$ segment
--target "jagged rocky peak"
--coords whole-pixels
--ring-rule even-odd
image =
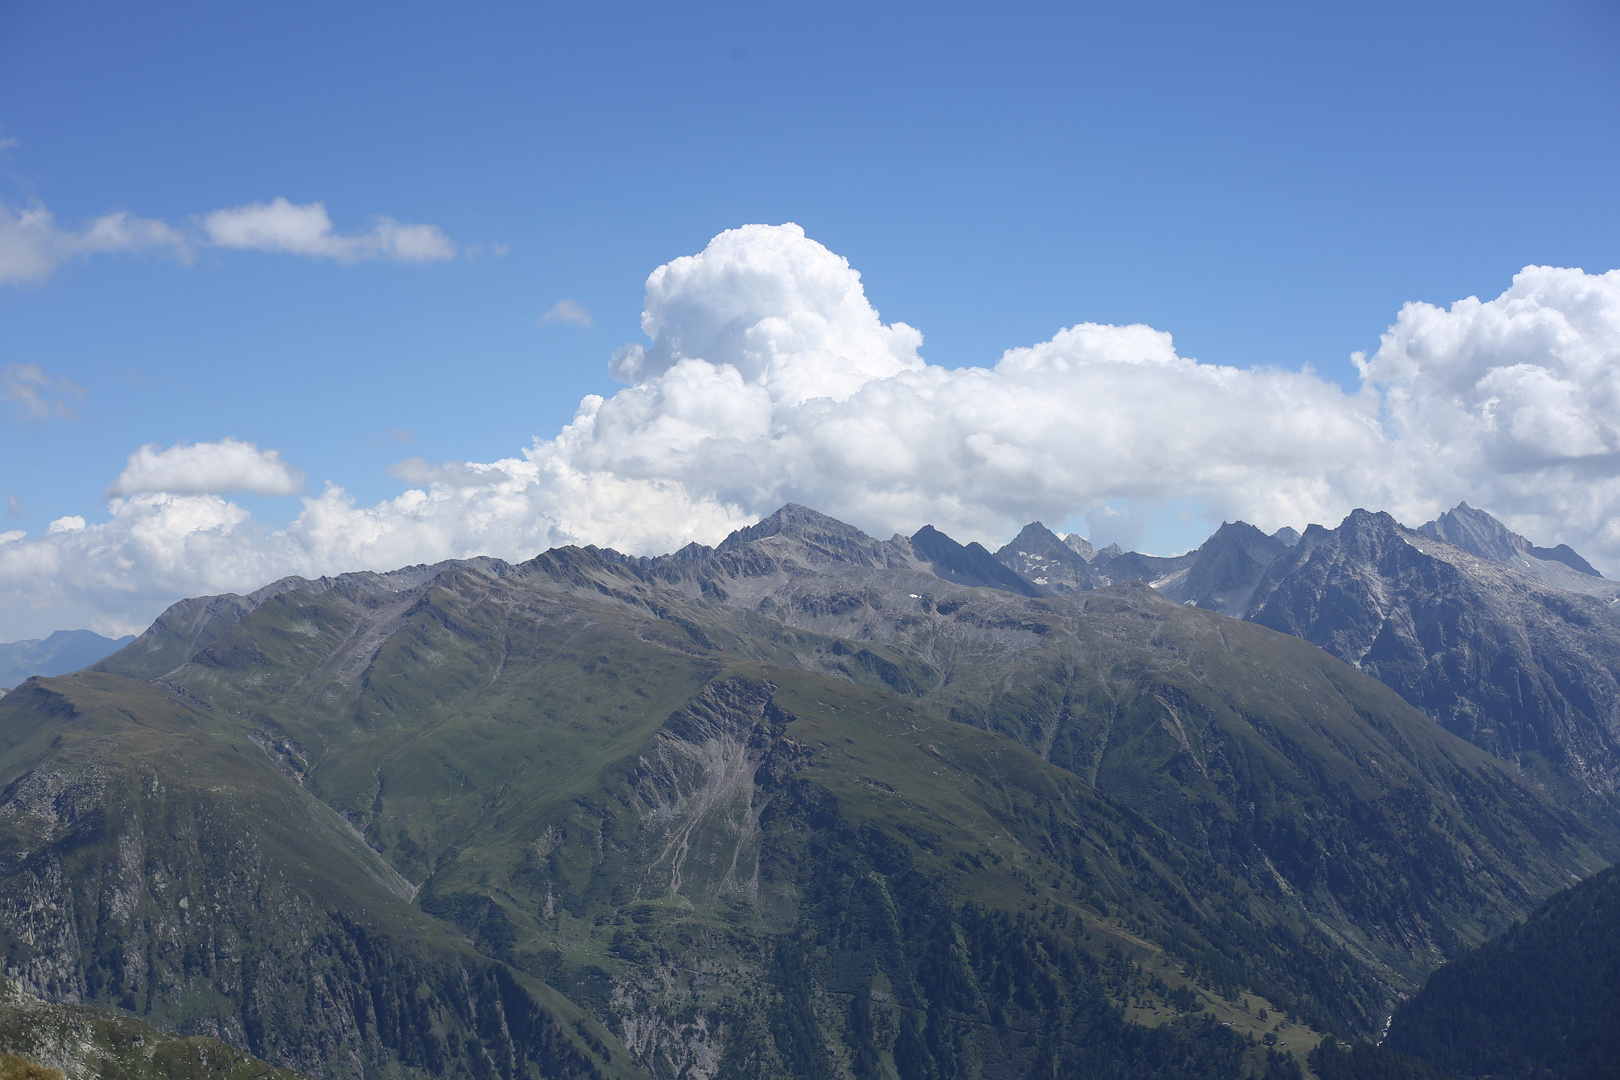
[[[1488,513],[1460,502],[1456,507],[1419,527],[1418,531],[1466,550],[1480,557],[1506,564],[1559,584],[1564,575],[1555,570],[1548,574],[1539,573],[1537,563],[1555,563],[1587,576],[1601,578],[1601,574],[1586,560],[1564,543],[1550,549],[1536,546],[1523,536],[1512,531]]]
[[[734,531],[714,549],[714,555],[721,556],[735,552],[747,545],[780,537],[794,540],[825,558],[866,566],[880,566],[886,564],[882,543],[855,527],[799,504],[788,503],[756,524]]]
[[[1270,535],[1288,547],[1293,547],[1299,542],[1301,535],[1299,531],[1289,526],[1283,526]]]
[[[1095,557],[1097,552],[1093,545],[1087,539],[1071,532],[1062,538],[1064,544],[1089,563]]]
[[[962,545],[931,525],[926,525],[908,540],[916,558],[927,564],[938,577],[964,585],[995,588],[1028,596],[1042,595],[1042,589],[1005,565],[977,542]]]
[[[1517,555],[1531,546],[1525,538],[1514,533],[1491,515],[1470,506],[1465,501],[1434,519],[1418,527],[1420,531],[1436,539],[1445,541],[1481,557],[1504,563],[1512,563]]]
[[[1036,585],[1056,594],[1091,590],[1096,584],[1091,574],[1086,556],[1064,539],[1058,536],[1037,521],[1026,525],[1014,539],[994,553],[996,560]],[[1088,542],[1075,536],[1090,554],[1095,554]]]
[[[1236,617],[1244,616],[1266,569],[1289,550],[1289,545],[1275,536],[1269,536],[1250,524],[1239,521],[1225,523],[1186,559],[1185,567],[1157,587],[1173,599]]]
[[[1315,524],[1308,526],[1301,538],[1300,548],[1310,549],[1328,538],[1334,538],[1346,555],[1353,558],[1373,558],[1392,542],[1403,542],[1402,536],[1411,532],[1387,512],[1355,508],[1343,519],[1337,529],[1331,530]]]

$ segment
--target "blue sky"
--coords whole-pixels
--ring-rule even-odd
[[[312,495],[330,480],[366,506],[411,486],[388,471],[400,459],[490,463],[557,434],[587,394],[615,394],[607,362],[617,346],[638,341],[647,273],[738,225],[792,222],[859,271],[881,320],[920,328],[923,359],[949,369],[985,364],[1079,322],[1144,323],[1174,335],[1177,354],[1212,364],[1314,371],[1354,392],[1353,350],[1372,352],[1405,303],[1496,297],[1530,263],[1603,272],[1620,265],[1620,16],[1612,3],[1515,4],[648,5],[4,4],[0,15],[0,204],[46,207],[64,231],[114,211],[163,222],[194,240],[187,261],[164,248],[67,257],[51,272],[0,286],[0,365],[27,365],[75,385],[52,416],[14,407],[0,421],[0,493],[12,508],[0,527],[37,537],[57,518],[107,519],[105,492],[138,446],[244,439],[301,467]],[[457,256],[420,264],[238,250],[197,242],[203,214],[277,199],[324,205],[339,233],[364,233],[379,216],[437,227]],[[1165,549],[1193,542],[1220,518],[1204,496],[1142,489],[1137,520],[1118,537]],[[230,494],[268,528],[284,527],[303,511],[298,497]],[[1076,504],[1066,522],[1108,541],[1109,520]],[[564,299],[590,314],[590,325],[541,319]]]

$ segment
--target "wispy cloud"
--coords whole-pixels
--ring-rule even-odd
[[[403,223],[386,216],[375,217],[365,231],[339,233],[322,202],[295,204],[282,197],[271,201],[221,209],[196,217],[186,231],[161,220],[138,217],[120,209],[93,219],[77,229],[60,226],[49,209],[37,201],[18,208],[0,201],[0,286],[42,280],[73,259],[112,253],[159,253],[190,265],[199,249],[212,248],[263,251],[325,259],[348,265],[370,259],[422,264],[454,258],[459,248],[437,225]]]
[[[590,329],[594,323],[592,315],[580,302],[570,299],[562,299],[555,304],[540,319],[540,324],[565,324]]]
[[[50,211],[37,202],[21,209],[0,203],[0,285],[45,279],[65,262],[82,256],[122,252],[162,251],[185,262],[191,259],[191,248],[183,234],[160,220],[140,218],[120,210],[94,219],[78,230],[60,228]]]
[[[385,216],[376,218],[368,231],[348,234],[338,233],[323,203],[295,204],[280,196],[269,203],[257,203],[210,212],[199,219],[208,244],[218,247],[294,254],[350,263],[373,259],[420,263],[454,258],[457,247],[436,225],[406,224]]]
[[[51,375],[36,363],[12,363],[0,369],[0,402],[8,406],[13,415],[28,419],[41,419],[49,417],[70,417],[76,415],[75,404],[85,396],[85,388],[63,375]]]

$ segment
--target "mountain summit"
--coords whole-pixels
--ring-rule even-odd
[[[1522,536],[1509,530],[1493,517],[1462,502],[1436,519],[1418,527],[1418,531],[1452,544],[1481,557],[1514,567],[1561,588],[1603,595],[1615,595],[1612,591],[1588,579],[1602,580],[1602,575],[1568,545],[1560,544],[1551,549],[1535,546]]]

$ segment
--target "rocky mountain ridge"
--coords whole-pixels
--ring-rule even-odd
[[[1609,803],[1620,788],[1620,629],[1620,584],[1609,582],[1566,546],[1541,549],[1465,503],[1417,529],[1408,529],[1386,514],[1357,510],[1332,530],[1314,524],[1295,538],[1281,531],[1269,537],[1242,522],[1225,524],[1195,551],[1168,559],[1131,553],[1096,554],[1068,580],[1096,585],[1133,576],[1173,599],[1302,637],[1379,679],[1452,731],[1543,779]],[[1012,570],[1031,565],[1026,551],[1068,546],[1036,523],[996,554]]]
[[[214,1035],[315,1077],[887,1077],[901,1080],[1107,1073],[1128,1077],[1281,1076],[1329,1031],[1369,1035],[1436,964],[1484,939],[1620,850],[1614,823],[1563,804],[1316,645],[1127,583],[1049,596],[986,553],[931,530],[886,541],[791,505],[720,543],[653,559],[564,547],[519,564],[483,559],[274,584],[251,595],[185,600],[95,671],[27,683],[0,702],[0,956],[33,993],[120,1008],[188,1032]]]

